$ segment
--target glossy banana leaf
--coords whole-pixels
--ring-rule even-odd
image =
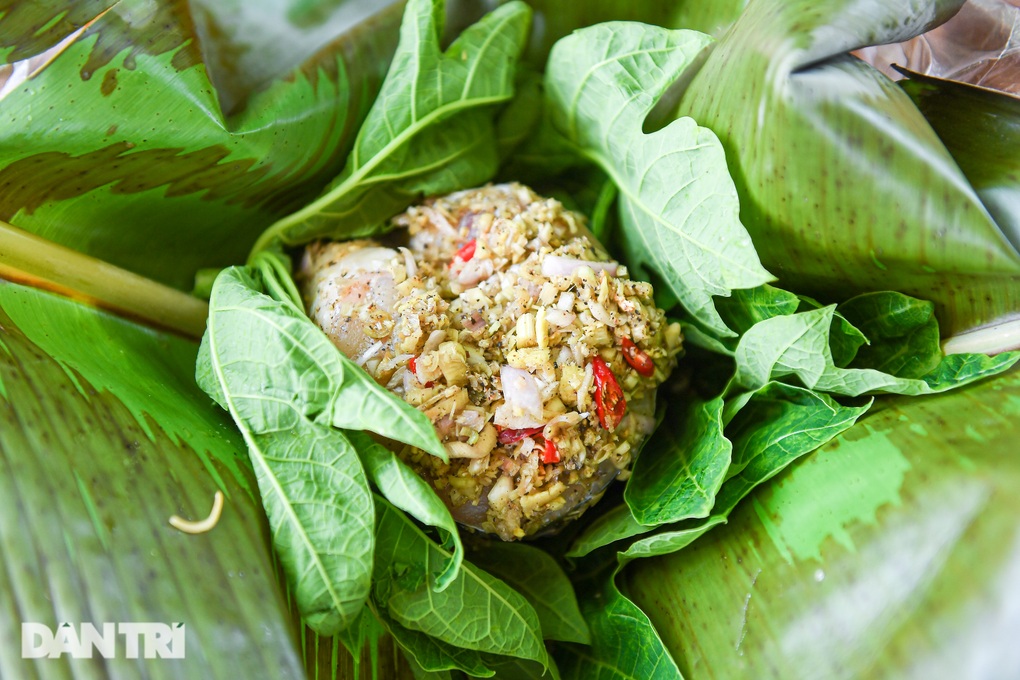
[[[1020,96],[1007,94],[973,85],[909,73],[910,79],[900,83],[954,157],[965,175],[1014,246],[1020,249]]]
[[[1020,373],[1016,370],[955,393],[915,399],[891,398],[834,441],[799,462],[748,497],[728,521],[679,554],[631,564],[623,579],[625,588],[650,617],[688,678],[1020,678],[1020,659],[1015,644],[1020,563],[1020,449]]]
[[[936,301],[944,331],[950,334],[991,320],[1020,307],[1020,256],[923,116],[897,85],[847,52],[862,46],[906,39],[950,17],[962,4],[959,0],[871,2],[866,0],[807,1],[753,0],[712,52],[683,93],[677,111],[712,129],[722,139],[741,200],[741,216],[766,267],[778,277],[782,286],[823,298],[844,298],[856,292],[891,288]]]
[[[339,638],[323,638],[299,629],[275,577],[261,508],[252,498],[253,482],[238,435],[192,381],[195,345],[38,291],[0,282],[0,524],[0,677],[135,676],[172,677],[410,677],[411,671],[386,639],[371,642],[357,671]],[[346,147],[388,62],[400,9],[370,2],[125,2],[0,3],[0,56],[40,71],[0,101],[0,216],[46,237],[186,289],[196,268],[240,261],[264,225],[310,198],[341,168]],[[687,677],[797,677],[818,668],[837,677],[914,671],[908,645],[970,634],[974,650],[1010,650],[995,634],[1016,625],[1008,582],[1016,533],[1009,491],[1019,481],[1007,456],[1016,437],[1020,381],[1016,373],[956,394],[890,405],[750,499],[724,526],[676,556],[639,562],[625,573],[624,584],[652,618]],[[812,5],[754,0],[733,33],[718,46],[693,86],[724,140],[757,245],[778,276],[823,295],[844,275],[859,289],[901,287],[939,300],[945,320],[962,327],[1017,307],[1019,264],[988,212],[902,92],[838,54],[878,37],[883,15],[867,2],[827,2],[855,19]],[[162,663],[21,661],[18,621],[180,620],[188,624],[188,660]],[[557,36],[592,20],[630,17],[722,34],[746,2],[686,0],[667,13],[659,3],[597,2],[584,10],[535,0],[548,13],[545,38],[532,38],[537,55]],[[769,172],[789,157],[820,173],[804,149],[822,139],[831,172],[809,207],[796,211]],[[224,515],[212,533],[182,535],[165,523],[169,514],[204,517],[217,487],[228,493]],[[747,73],[746,87],[723,93],[708,80],[738,66]],[[754,119],[726,120],[722,111],[737,95],[752,97]],[[947,225],[940,250],[919,235],[924,220]],[[829,626],[829,646],[804,645],[818,620]],[[952,11],[946,3],[938,13],[882,36],[908,34]],[[819,521],[817,483],[839,502]],[[31,60],[81,28],[52,61]],[[910,221],[904,233],[888,230],[884,209]],[[937,184],[914,197],[903,177]],[[770,159],[749,148],[761,138],[778,150]],[[802,203],[810,177],[788,177]],[[856,142],[880,128],[896,142]],[[968,568],[974,573],[959,594],[950,587]],[[915,668],[941,670],[934,652]],[[757,102],[766,102],[765,127],[757,128]],[[853,481],[882,473],[874,490]],[[788,252],[791,233],[810,246]],[[824,219],[848,229],[812,229]],[[859,104],[877,101],[885,119]],[[949,669],[976,668],[953,656]],[[883,11],[902,18],[907,3]],[[939,483],[926,492],[923,477]]]
[[[300,677],[303,670],[294,619],[279,586],[268,547],[267,530],[242,441],[227,419],[193,383],[193,365],[197,347],[193,342],[138,326],[68,299],[0,281],[0,613],[0,676],[7,678],[118,677]],[[115,659],[22,659],[22,622],[40,622],[55,630],[60,623],[135,622],[185,623],[185,658],[158,662],[126,658],[123,646]],[[167,523],[172,514],[194,520],[207,517],[217,490],[227,497],[219,522],[208,534],[184,534]]]
[[[602,22],[616,20],[635,21],[671,28],[688,28],[719,37],[732,25],[749,0],[674,0],[670,2],[659,0],[590,0],[586,2],[568,3],[555,0],[528,0],[534,10],[535,19],[526,58],[536,67],[543,68],[549,51],[555,42],[575,30]]]
[[[13,64],[0,86],[0,219],[64,245],[182,289],[191,289],[196,269],[240,262],[257,236],[271,221],[309,201],[342,168],[347,148],[372,101],[395,44],[401,6],[364,0],[279,3],[267,0],[215,2],[179,0],[70,3],[48,0],[30,3],[5,3],[0,9],[0,54]]]

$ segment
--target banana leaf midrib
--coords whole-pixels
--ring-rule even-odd
[[[190,339],[198,339],[204,331],[209,306],[202,300],[137,274],[34,235],[4,222],[0,222],[0,278],[54,292],[101,308],[153,328],[166,330]]]

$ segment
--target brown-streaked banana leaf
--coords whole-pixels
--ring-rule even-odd
[[[171,595],[165,593],[168,585],[157,591],[157,595],[166,599],[147,601],[142,596],[121,600],[109,607],[121,606],[111,611],[114,616],[130,611],[133,615],[152,615],[155,620],[175,610],[176,598],[195,607],[194,611],[210,611],[202,625],[195,628],[209,628],[221,634],[224,620],[227,625],[250,626],[250,630],[239,627],[231,630],[238,635],[229,638],[216,638],[202,646],[207,651],[222,646],[227,650],[222,658],[199,657],[211,664],[196,671],[204,677],[245,675],[255,678],[273,672],[275,668],[287,668],[279,673],[285,676],[290,672],[294,678],[302,675],[301,656],[307,663],[310,676],[321,672],[327,677],[352,677],[347,654],[337,640],[319,638],[309,634],[294,635],[296,629],[271,573],[271,564],[261,523],[261,512],[257,504],[241,505],[235,487],[240,488],[250,479],[244,462],[243,445],[240,445],[235,434],[224,434],[235,446],[228,451],[217,449],[206,468],[193,461],[200,458],[198,446],[190,446],[183,434],[161,449],[160,433],[164,427],[174,432],[174,421],[162,420],[155,425],[145,418],[166,417],[155,410],[168,404],[193,415],[190,423],[200,431],[200,424],[223,421],[208,401],[194,386],[191,378],[191,361],[193,360],[194,347],[173,337],[156,333],[105,316],[87,308],[35,292],[13,287],[22,297],[16,295],[0,304],[7,311],[26,295],[47,301],[75,320],[75,326],[53,326],[53,332],[39,329],[26,320],[31,316],[0,320],[0,336],[9,350],[12,346],[16,351],[5,351],[0,347],[0,360],[20,353],[37,358],[26,365],[40,372],[47,365],[54,370],[46,374],[44,387],[39,387],[39,381],[31,382],[31,375],[27,379],[21,372],[9,374],[10,369],[5,369],[3,393],[19,395],[18,403],[28,404],[20,395],[27,394],[43,403],[24,420],[30,424],[37,418],[44,418],[43,423],[65,423],[65,405],[72,402],[92,421],[113,423],[102,430],[115,439],[121,427],[104,415],[108,409],[134,416],[143,410],[150,415],[131,421],[148,423],[157,440],[150,448],[146,440],[139,438],[153,461],[144,475],[138,475],[137,468],[131,468],[133,476],[121,484],[137,484],[138,493],[116,497],[122,504],[111,506],[90,500],[80,490],[90,488],[86,477],[82,483],[76,477],[72,488],[82,500],[75,502],[73,493],[69,501],[62,497],[50,503],[59,510],[84,512],[88,519],[87,528],[77,516],[78,523],[65,523],[79,531],[84,548],[78,545],[78,534],[67,533],[65,528],[59,545],[52,539],[45,544],[47,549],[59,549],[60,545],[74,546],[74,555],[87,555],[93,560],[115,560],[111,557],[96,557],[99,549],[94,544],[100,538],[90,538],[88,527],[98,536],[103,522],[92,521],[93,514],[102,520],[107,513],[115,517],[117,522],[105,532],[107,544],[113,545],[112,537],[119,532],[121,538],[126,525],[133,531],[132,538],[138,541],[167,539],[162,533],[154,532],[153,527],[160,527],[163,531],[174,532],[164,527],[166,514],[149,508],[149,504],[156,505],[160,498],[183,499],[180,506],[169,512],[201,516],[207,509],[211,498],[205,489],[213,490],[212,483],[198,478],[211,469],[219,471],[224,484],[231,493],[222,523],[210,534],[198,537],[169,534],[172,537],[186,540],[226,540],[231,547],[207,544],[212,558],[205,553],[194,559],[191,553],[156,553],[160,557],[154,565],[136,555],[136,563],[142,563],[148,569],[158,567],[157,574],[172,573],[179,579],[173,582],[180,591]],[[334,45],[327,45],[309,58],[302,45],[279,46],[280,50],[271,52],[272,58],[260,63],[258,55],[241,49],[241,54],[231,53],[232,46],[244,45],[246,40],[257,46],[288,27],[265,28],[266,34],[252,36],[232,27],[231,22],[217,21],[214,13],[202,16],[202,12],[215,12],[213,3],[192,3],[190,15],[179,11],[173,17],[190,17],[201,28],[195,30],[198,42],[178,45],[178,51],[170,50],[153,55],[141,49],[127,48],[112,55],[106,67],[108,71],[121,65],[114,77],[118,81],[113,88],[123,85],[122,77],[145,71],[139,64],[146,64],[156,69],[149,76],[151,83],[159,77],[169,75],[183,79],[193,78],[177,92],[187,100],[211,105],[214,103],[221,108],[210,108],[202,113],[211,114],[202,119],[199,129],[208,135],[203,139],[214,145],[216,139],[225,139],[235,155],[221,158],[207,168],[210,173],[188,178],[177,177],[150,188],[144,188],[135,193],[125,192],[130,185],[119,183],[121,179],[109,180],[97,188],[61,201],[41,205],[28,227],[69,245],[104,257],[183,288],[190,286],[191,274],[198,267],[240,260],[261,228],[279,214],[315,192],[319,185],[330,178],[324,160],[309,161],[306,146],[297,151],[280,141],[287,134],[278,118],[298,106],[291,98],[297,86],[305,87],[308,94],[311,82],[307,65],[324,55],[336,61],[337,52]],[[376,27],[378,30],[367,30],[364,36],[354,30],[345,44],[349,50],[366,50],[365,52],[344,52],[344,54],[361,54],[358,68],[369,68],[371,74],[354,73],[352,62],[345,62],[350,71],[352,87],[360,88],[357,96],[363,98],[355,102],[355,95],[350,95],[348,114],[337,113],[334,123],[342,122],[346,131],[357,130],[353,112],[360,114],[371,100],[372,78],[384,72],[389,46],[385,42],[387,34],[392,35],[380,22]],[[253,583],[248,571],[244,580],[227,579],[236,600],[227,600],[223,612],[216,600],[216,607],[201,599],[199,593],[183,592],[192,586],[191,582],[184,584],[179,574],[187,572],[190,558],[201,562],[207,572],[210,559],[226,560],[227,556],[243,555],[250,563],[259,566],[259,583]],[[270,157],[293,163],[319,163],[315,168],[305,167],[300,179],[292,175],[293,182],[281,184],[274,204],[254,207],[238,204],[232,197],[238,193],[224,195],[219,189],[244,193],[240,188],[247,179],[252,179],[253,170],[267,167],[264,155],[256,157],[258,152],[269,154]],[[109,2],[75,4],[75,10],[45,23],[50,28],[38,31],[30,18],[22,25],[32,30],[24,30],[22,36],[31,36],[24,44],[33,46],[25,55],[37,54],[114,5]],[[89,87],[89,81],[81,81],[81,68],[87,55],[91,55],[89,42],[82,43],[82,35],[67,48],[79,50],[80,63],[63,64],[63,70],[47,76],[47,69],[23,85],[24,88],[44,83],[56,101],[64,101],[56,95],[53,87],[65,87],[70,82],[72,89]],[[351,6],[365,7],[373,3],[291,2],[288,17],[299,25],[303,20],[308,26],[318,25],[316,23],[355,15],[343,14],[342,8]],[[693,26],[719,35],[722,26],[728,25],[727,7],[732,5],[734,14],[743,6],[740,2],[716,3],[714,9],[708,9],[708,2],[691,0],[678,6],[682,12],[686,6],[691,17],[704,16],[704,24]],[[109,347],[113,354],[113,361],[96,364],[97,358],[84,350],[87,346],[85,339],[78,342],[75,349],[69,341],[57,344],[51,335],[63,328],[63,336],[85,338],[82,329],[107,328],[106,324],[133,329],[123,337],[108,330],[95,331],[103,341],[97,346]],[[83,566],[79,588],[64,591],[68,606],[77,606],[81,611],[100,603],[92,589],[96,582],[85,578],[96,579],[96,573],[102,573],[102,561],[89,563],[100,566],[90,567],[87,575]],[[153,6],[137,2],[122,2],[102,16],[115,14],[110,20],[117,27],[118,16],[122,24],[132,26],[134,30],[145,26],[144,14],[133,14],[131,8]],[[201,57],[205,63],[194,67],[195,73],[170,71],[178,51],[185,52],[184,47],[201,43]],[[12,640],[9,648],[0,647],[3,651],[0,661],[13,665],[0,667],[0,676],[21,677],[20,652],[13,644],[18,638],[14,635],[5,635],[4,640]],[[54,425],[52,437],[72,435],[73,443],[67,446],[66,457],[81,455],[81,451],[89,451],[84,445],[92,440],[86,437],[91,431],[59,430],[63,425]],[[31,461],[32,465],[54,465],[43,472],[55,471],[53,475],[45,478],[50,488],[60,492],[67,478],[60,475],[60,458],[49,455],[42,462]],[[18,143],[41,143],[38,135],[25,127],[17,144],[4,138],[7,133],[0,133],[0,154],[19,150]],[[120,581],[128,581],[122,589],[128,593],[142,593],[150,597],[151,581],[143,581],[143,575],[127,574]],[[0,603],[6,607],[4,596],[11,601],[21,603],[20,593],[8,576],[15,571],[8,571],[4,576],[10,583],[0,583]],[[380,677],[397,677],[391,650],[382,652],[375,658],[380,663]],[[137,127],[148,121],[153,112],[132,108],[121,117]],[[120,673],[124,678],[137,676],[139,666],[98,667],[94,675],[102,676],[106,672]],[[321,117],[315,122],[307,118],[287,122],[322,132],[326,126]],[[688,643],[682,640],[678,642],[680,633],[663,632],[663,636],[671,641],[681,663],[687,658],[677,650]],[[339,135],[335,139],[337,150],[331,162],[342,163],[341,147],[348,137],[339,138],[349,133],[333,129],[331,134]],[[107,77],[92,76],[91,84],[97,91],[92,93],[95,101],[103,105],[102,82]],[[68,675],[67,662],[53,662],[55,666],[39,666],[58,677]],[[66,153],[61,145],[73,139],[69,131],[61,143],[55,142],[46,150],[48,153]],[[117,368],[119,359],[136,368],[129,381]],[[197,147],[192,144],[193,137],[187,137],[188,147],[170,155],[169,161],[176,162],[177,156],[184,156]],[[106,450],[108,441],[96,440],[91,445],[98,451],[93,457],[112,455]],[[3,483],[16,485],[20,491],[25,484],[19,474],[3,476]],[[234,159],[257,158],[249,169],[244,164],[232,166],[232,170],[224,170]],[[233,651],[246,657],[249,666],[228,663]],[[13,195],[13,189],[0,182],[0,204]],[[167,667],[166,674],[194,677],[189,666],[188,672],[180,671],[180,667]],[[13,15],[4,6],[0,26],[4,26],[3,35],[9,35],[6,23]],[[998,302],[1006,298],[997,283],[988,289]],[[257,593],[242,603],[239,589],[246,586]],[[267,625],[274,633],[279,632],[270,642],[256,635],[265,633]],[[129,74],[122,59],[133,57],[136,70]],[[97,26],[106,26],[97,22],[90,27],[88,40],[96,41]],[[153,90],[142,87],[139,81],[137,90],[131,90],[138,98]],[[171,345],[177,348],[170,354],[178,358],[167,360],[167,353],[157,349]],[[0,120],[13,100],[0,100]],[[273,168],[254,178],[256,180],[275,177]],[[21,4],[21,12],[50,3]],[[14,61],[14,50],[4,51],[7,46],[0,46],[9,61]],[[150,343],[132,339],[133,335],[156,338]],[[250,5],[237,2],[233,11],[243,12]],[[202,126],[210,122],[213,128],[217,120],[222,125],[218,132]],[[42,172],[40,179],[54,182],[53,186],[65,187]],[[185,139],[187,131],[165,130],[166,135],[179,134]],[[305,132],[294,133],[290,140],[307,139]],[[33,575],[22,575],[23,579],[36,578],[33,587],[38,590],[40,581]],[[23,562],[9,556],[10,563],[24,569]],[[15,450],[19,454],[28,455],[36,449],[24,448]],[[346,95],[336,90],[332,95],[334,103]],[[149,490],[145,497],[148,504],[138,505],[137,498]],[[0,526],[6,526],[3,536],[10,536],[10,525],[0,520]],[[16,532],[24,532],[26,521],[14,525]],[[18,612],[5,618],[15,623],[20,620]],[[39,109],[37,100],[32,100],[31,110],[34,115]],[[129,430],[130,422],[125,422],[123,431],[137,434],[138,430]],[[190,193],[176,194],[172,187],[187,189]],[[17,413],[17,408],[29,408],[27,406],[7,407],[9,413]],[[392,25],[395,28],[399,12],[392,12]],[[0,443],[8,436],[6,429],[0,430]],[[19,115],[28,115],[26,108],[15,107]],[[26,338],[24,347],[10,338]],[[74,183],[66,183],[65,191],[74,191]],[[31,336],[18,323],[27,324],[32,332]],[[156,368],[146,368],[146,361],[156,362]],[[233,525],[228,524],[231,512],[236,513]],[[621,15],[611,13],[602,18],[620,18]],[[100,415],[92,415],[88,409],[100,409]],[[331,88],[327,80],[326,90],[315,89],[316,95]],[[76,673],[87,674],[89,671],[75,667]],[[64,121],[48,121],[59,128]],[[80,314],[71,314],[70,309],[82,309]],[[27,479],[35,481],[42,479],[42,474]],[[253,618],[243,620],[237,611]],[[331,7],[340,7],[334,14],[327,10]],[[270,140],[270,129],[279,134]],[[195,482],[179,482],[178,479],[195,479]],[[314,70],[315,77],[322,77],[322,71]],[[146,516],[138,512],[139,507],[148,511]],[[698,671],[692,672],[690,677],[700,678]],[[294,64],[306,64],[304,69],[293,67]],[[154,399],[159,407],[147,406]],[[218,536],[232,529],[225,539]],[[109,394],[117,395],[112,399],[101,398]],[[90,501],[96,508],[89,514]],[[273,659],[279,659],[278,666],[272,666]],[[35,355],[25,348],[35,347]],[[128,512],[129,523],[121,515]],[[179,82],[175,79],[164,81],[171,84]],[[651,569],[652,562],[640,569]],[[246,669],[255,668],[250,674],[246,675]],[[252,7],[270,3],[252,3]],[[49,70],[63,55],[47,67]],[[4,546],[3,556],[7,555],[8,547]],[[239,18],[237,26],[246,25]],[[198,83],[198,90],[188,89]],[[16,442],[18,447],[24,447],[24,442]],[[29,540],[17,533],[19,540]],[[164,179],[164,175],[154,175],[157,179]],[[247,532],[248,538],[242,539],[242,533]],[[363,674],[370,670],[362,665]],[[235,179],[235,171],[243,178]],[[953,281],[965,281],[958,276]],[[910,423],[898,426],[906,429]],[[199,586],[199,592],[209,594]],[[718,625],[717,621],[710,621],[710,625]],[[233,238],[226,233],[232,229]],[[172,395],[191,395],[177,398]],[[662,618],[656,620],[663,627]],[[231,68],[243,73],[232,73]],[[81,148],[74,153],[85,153]],[[229,542],[238,541],[238,547]],[[173,107],[175,103],[171,101],[167,105]],[[16,218],[15,222],[27,226]],[[185,7],[176,3],[173,7]],[[162,172],[161,166],[153,166]],[[655,584],[649,579],[649,587]],[[91,166],[90,171],[100,166]],[[251,503],[249,498],[242,503]],[[0,163],[1,169],[7,162]],[[10,513],[2,515],[12,517]]]
[[[1020,678],[1020,657],[1016,653],[1018,574],[1020,567],[1020,456],[1020,371],[1015,370],[954,393],[916,399],[890,398],[837,439],[796,464],[748,497],[724,525],[673,556],[635,562],[625,573],[625,587],[653,621],[688,678]]]
[[[897,85],[847,52],[863,46],[906,39],[950,17],[962,4],[961,0],[870,2],[866,0],[840,0],[824,3],[778,0],[753,0],[712,52],[684,92],[677,111],[712,129],[722,140],[741,201],[741,217],[752,236],[763,262],[786,287],[825,298],[890,288],[936,301],[944,332],[953,333],[991,320],[1020,307],[1020,257],[922,115]]]
[[[4,3],[0,8],[0,53],[16,67],[8,71],[0,104],[0,219],[59,243],[174,286],[190,290],[197,269],[241,262],[258,234],[275,219],[307,202],[340,171],[348,148],[389,64],[401,11],[400,4],[363,1],[283,3],[120,0],[115,2],[64,2]]]

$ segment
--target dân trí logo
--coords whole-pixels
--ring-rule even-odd
[[[22,626],[22,657],[26,659],[59,658],[66,656],[72,658],[91,658],[95,656],[110,659],[116,658],[137,659],[185,659],[186,628],[184,623],[131,622],[127,623],[62,623],[54,630],[44,623],[24,622]]]

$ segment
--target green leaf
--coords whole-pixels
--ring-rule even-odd
[[[667,554],[684,548],[714,526],[724,522],[730,513],[753,488],[772,477],[798,458],[814,450],[853,425],[870,408],[870,401],[860,406],[843,406],[829,397],[803,388],[772,382],[755,392],[742,393],[726,402],[724,412],[726,442],[732,442],[732,457],[722,485],[715,494],[710,516],[704,520],[690,519],[655,528],[639,524],[625,504],[613,509],[591,524],[573,544],[568,556],[579,557],[605,546],[644,534],[650,534],[622,547],[619,556],[622,564],[637,558]]]
[[[796,312],[800,304],[800,300],[795,294],[767,284],[750,289],[733,291],[732,297],[724,297],[716,299],[716,306],[727,326],[739,335],[746,333],[750,328],[761,321],[778,316],[788,315]]]
[[[502,582],[465,562],[457,578],[446,590],[437,593],[426,583],[426,574],[440,571],[450,558],[449,553],[433,543],[399,511],[377,496],[377,543],[373,589],[375,599],[393,620],[408,629],[428,635],[443,643],[470,650],[544,662],[547,656],[537,615],[526,599]]]
[[[213,290],[207,339],[202,347],[209,357],[198,364],[201,384],[219,384],[209,391],[222,399],[246,441],[273,536],[273,542],[302,618],[317,633],[328,635],[341,631],[357,618],[369,594],[374,544],[373,505],[365,474],[354,448],[341,432],[313,419],[331,397],[331,375],[321,374],[323,361],[338,353],[334,347],[301,342],[317,337],[306,329],[317,330],[288,304],[278,302],[259,293],[255,279],[243,269],[231,268],[220,274]]]
[[[717,495],[714,513],[725,517],[751,489],[772,477],[798,458],[818,448],[853,425],[871,406],[871,400],[860,406],[843,406],[829,396],[798,387],[779,383],[770,383],[749,396],[746,403],[727,425],[726,434],[733,443],[733,457],[726,481]]]
[[[444,3],[439,0],[409,0],[401,27],[400,42],[383,86],[359,133],[343,171],[317,200],[271,226],[257,241],[255,253],[278,241],[292,246],[320,237],[351,238],[385,231],[384,221],[424,194],[436,194],[481,184],[495,174],[498,158],[494,124],[495,106],[512,97],[516,60],[523,46],[530,20],[530,9],[520,1],[503,5],[463,32],[444,53],[439,49]]]
[[[491,664],[495,673],[493,677],[497,680],[561,680],[558,668],[550,657],[548,667],[533,661],[527,661],[519,659],[508,659]]]
[[[722,419],[723,399],[719,397],[706,402],[692,397],[687,404],[677,402],[671,405],[666,420],[668,425],[659,429],[644,448],[634,464],[633,473],[624,491],[625,500],[637,522],[649,526],[708,516],[714,504],[716,494],[722,484],[730,464],[731,444],[724,436]]]
[[[621,565],[625,565],[634,559],[663,556],[677,552],[686,548],[696,540],[715,527],[726,522],[726,514],[715,514],[702,520],[685,522],[675,526],[668,527],[633,542],[618,554],[618,558]]]
[[[555,658],[562,678],[568,680],[675,680],[681,677],[679,671],[655,629],[641,609],[621,593],[615,582],[617,570],[613,569],[608,573],[586,579],[580,606],[592,632],[592,645],[588,647],[569,643],[557,647]]]
[[[302,660],[294,639],[292,617],[276,577],[254,481],[241,439],[223,413],[211,405],[191,377],[197,345],[171,334],[155,331],[59,296],[0,281],[0,501],[0,611],[5,612],[0,639],[0,674],[5,678],[57,677],[88,673],[92,662],[63,659],[23,660],[19,622],[41,622],[54,629],[62,622],[183,622],[186,627],[186,657],[175,661],[116,658],[102,660],[102,674],[124,677],[297,677],[303,675]],[[197,520],[207,516],[217,489],[227,498],[220,519],[209,533],[188,536],[168,525],[171,514]]]
[[[385,606],[377,603],[376,612],[380,620],[400,647],[420,669],[426,673],[440,673],[451,670],[461,670],[474,677],[491,677],[494,673],[481,653],[449,644],[427,634],[404,627],[390,617],[386,611]]]
[[[868,346],[863,346],[855,352],[852,362],[854,367],[872,369],[904,378],[919,379],[939,366],[940,353],[930,351],[940,344],[939,326],[934,314],[934,304],[893,292],[868,293],[853,298],[837,306],[838,313],[871,341]]]
[[[609,23],[582,30],[558,42],[552,53],[546,77],[547,105],[552,126],[575,147],[577,153],[602,167],[619,189],[619,210],[629,262],[636,267],[651,267],[697,321],[719,336],[732,335],[713,305],[712,296],[728,296],[733,289],[751,288],[770,281],[738,216],[739,206],[722,147],[712,131],[698,126],[692,119],[682,118],[649,135],[641,131],[645,120],[665,91],[688,70],[712,38],[692,31],[672,31],[635,23]]]
[[[900,85],[910,97],[957,162],[961,170],[981,198],[984,204],[1015,248],[1020,248],[1020,174],[1020,103],[1014,96],[966,83],[934,78],[910,72],[908,80],[900,81]]]
[[[579,610],[573,587],[562,569],[546,551],[520,543],[513,544],[489,541],[471,554],[472,563],[508,584],[527,599],[534,609],[540,622],[543,638],[549,640],[590,644],[590,632]]]
[[[756,325],[741,338],[735,356],[737,364],[735,383],[754,391],[771,380],[794,376],[808,388],[850,396],[881,391],[912,395],[933,393],[953,388],[1005,370],[1020,359],[1020,353],[1008,353],[993,357],[982,355],[961,354],[946,356],[939,361],[935,368],[918,379],[902,378],[872,369],[842,369],[834,365],[828,343],[829,335],[835,312],[835,306],[766,320]],[[918,347],[913,341],[915,337],[883,339],[892,345],[882,350],[884,356],[900,354],[899,346],[906,343],[912,352],[921,352],[921,361],[942,354],[935,338],[928,336],[928,346]]]
[[[369,477],[381,494],[395,506],[427,525],[435,527],[441,531],[445,542],[454,548],[448,563],[436,578],[435,589],[442,592],[458,577],[464,555],[464,550],[456,524],[448,509],[430,485],[391,451],[362,433],[351,431],[346,434],[357,451]]]
[[[378,645],[379,641],[386,631],[385,627],[381,624],[366,602],[351,624],[337,635],[343,645],[352,656],[354,677],[360,677],[360,664],[363,652],[367,649],[370,655],[378,655]],[[372,660],[377,662],[377,658]]]
[[[1015,455],[1020,429],[1020,372],[1015,370],[957,391],[916,399],[889,397],[853,427],[760,488],[730,516],[729,522],[673,556],[635,562],[624,572],[621,583],[657,627],[681,669],[691,677],[902,677],[922,668],[934,675],[964,678],[986,675],[989,662],[1010,675],[1016,667],[1006,636],[994,625],[1016,593],[1017,535],[1020,500],[1014,490],[1020,482],[1020,459]]]
[[[268,0],[79,2],[43,0],[9,8],[3,18],[7,60],[34,57],[33,76],[5,95],[0,121],[0,200],[0,219],[56,242],[184,290],[191,290],[196,270],[242,262],[259,233],[279,217],[303,205],[342,169],[346,154],[380,84],[396,42],[399,8],[365,0],[317,3],[328,11],[317,21],[298,26],[286,18],[288,4]],[[67,38],[49,54],[39,52]]]
[[[645,526],[637,521],[626,503],[622,503],[604,514],[590,524],[572,544],[565,556],[573,558],[583,557],[600,548],[622,540],[652,531],[654,527]]]
[[[722,140],[740,199],[742,221],[753,238],[762,262],[791,289],[826,299],[842,299],[859,292],[890,289],[933,300],[944,330],[954,334],[1020,308],[1020,258],[938,137],[903,91],[893,82],[847,52],[859,47],[901,41],[948,19],[963,3],[959,0],[891,0],[878,6],[866,0],[836,0],[822,4],[808,0],[764,0],[749,4],[732,28],[723,36],[685,88],[675,112],[714,130]],[[957,156],[1003,145],[988,135],[983,142],[969,138]],[[954,124],[959,130],[971,124]]]
[[[223,335],[218,338],[221,369],[227,379],[247,386],[234,402],[240,415],[255,431],[268,431],[305,417],[319,424],[354,430],[367,430],[422,449],[445,460],[446,452],[427,417],[380,386],[337,349],[311,320],[290,302],[276,300],[260,292],[260,281],[246,268],[225,269],[217,279],[211,304],[209,327],[215,326]],[[216,382],[221,382],[215,366],[202,355],[198,363],[197,374],[199,383],[210,395],[217,394]]]
[[[511,158],[514,152],[526,142],[535,132],[542,116],[543,106],[542,74],[532,69],[523,67],[518,70],[512,99],[503,107],[496,120],[495,131],[499,158],[502,163]]]
[[[686,2],[672,3],[659,0],[589,0],[583,3],[564,3],[558,0],[528,0],[535,12],[535,25],[542,28],[532,32],[526,56],[530,64],[545,66],[550,50],[556,42],[580,28],[609,21],[622,20],[638,22],[671,28],[683,28],[692,29],[718,37],[733,23],[749,0],[714,0],[710,2]]]

